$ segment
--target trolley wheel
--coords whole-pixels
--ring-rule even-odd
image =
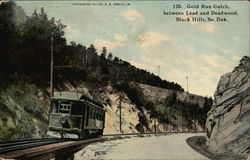
[[[83,131],[79,133],[78,138],[79,139],[87,139],[89,137],[89,133],[88,130],[83,130]]]
[[[97,137],[99,137],[103,135],[103,128],[101,131],[100,129],[97,133]]]

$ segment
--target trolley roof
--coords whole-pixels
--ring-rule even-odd
[[[103,105],[89,98],[78,92],[66,91],[61,91],[59,92],[54,92],[54,97],[53,95],[52,99],[62,99],[67,100],[82,101],[86,101],[86,102],[94,104],[102,108],[103,108]]]

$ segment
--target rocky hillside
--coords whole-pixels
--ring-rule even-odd
[[[156,108],[157,117],[160,117],[160,122],[167,125],[167,131],[171,130],[172,131],[204,131],[205,128],[204,123],[205,125],[204,119],[208,110],[209,110],[212,103],[212,98],[204,97],[190,93],[177,91],[166,89],[156,87],[138,83],[136,85],[142,92],[145,97],[146,101],[150,101],[153,102]]]
[[[109,85],[104,87],[96,87],[95,85],[83,81],[73,82],[64,80],[66,81],[60,85],[56,86],[56,90],[79,91],[83,92],[85,95],[104,104],[106,111],[106,127],[103,134],[111,134],[120,133],[119,122],[119,112],[120,98],[121,96],[122,116],[122,132],[125,133],[148,132],[154,131],[154,120],[156,120],[157,132],[168,131],[195,131],[193,130],[200,131],[204,130],[204,127],[199,120],[198,116],[194,117],[190,112],[195,106],[197,109],[197,114],[201,114],[201,112],[198,108],[202,109],[206,102],[206,98],[182,92],[175,92],[171,90],[164,89],[143,84],[131,83],[130,87],[134,88],[133,93],[137,93],[140,100],[140,104],[136,103],[135,99],[131,98],[131,93],[122,92],[114,88]],[[44,88],[44,85],[38,83],[38,79],[30,80],[33,78],[23,75],[14,75],[7,84],[1,84],[0,97],[0,140],[8,140],[34,138],[45,137],[47,128],[47,120],[49,109],[49,92],[48,88]],[[173,93],[176,94],[175,102],[172,104],[169,103],[173,101]],[[184,108],[183,112],[177,111],[180,107]],[[156,107],[156,115],[157,119],[154,119],[154,113]],[[144,101],[148,104],[143,103]]]
[[[149,115],[144,107],[142,110],[139,110],[137,106],[128,98],[126,94],[115,91],[112,87],[108,86],[110,87],[105,87],[105,91],[101,94],[102,99],[107,103],[105,103],[106,115],[106,122],[105,127],[104,134],[115,134],[120,133],[120,119],[119,121],[120,114],[119,110],[120,102],[121,100],[122,112],[121,110],[122,116],[122,132],[125,133],[152,132],[153,128],[153,119],[149,117]],[[158,120],[156,120],[157,124],[157,130],[159,131],[163,130],[164,126],[160,124]]]
[[[138,83],[138,87],[141,88],[145,96],[149,99],[151,99],[162,102],[168,97],[171,97],[175,92],[176,96],[176,101],[182,101],[186,103],[196,105],[197,103],[197,107],[202,108],[203,108],[205,102],[205,98],[202,96],[197,95],[190,93],[177,91],[161,88],[148,85],[144,84]]]
[[[196,107],[197,114],[201,114],[200,112],[203,108],[206,102],[206,98],[196,95],[189,94],[184,92],[176,92],[176,102],[171,105],[167,104],[166,102],[172,95],[174,91],[166,89],[155,87],[143,84],[130,84],[143,93],[142,95],[144,101],[152,102],[152,107],[156,105],[156,128],[157,132],[172,131],[204,131],[204,125],[196,118],[192,115],[187,113],[187,108],[194,109],[191,107]],[[139,106],[129,99],[125,93],[122,93],[121,105],[122,107],[122,130],[124,133],[145,132],[154,132],[154,109],[149,109],[146,105]],[[100,95],[106,104],[105,107],[107,111],[106,122],[106,127],[104,133],[110,134],[111,133],[119,133],[119,113],[120,93],[116,91],[111,87],[106,87],[104,92]],[[186,108],[186,115],[180,116],[182,115],[176,111],[178,107]],[[189,116],[189,118],[186,117]]]
[[[215,100],[211,110],[208,113],[208,117],[206,123],[207,130],[208,144],[212,149],[222,152],[233,152],[238,154],[242,154],[246,156],[250,154],[250,142],[249,144],[250,136],[250,73],[250,58],[245,55],[240,62],[239,66],[235,68],[232,72],[222,75],[218,84],[217,89],[214,96]]]

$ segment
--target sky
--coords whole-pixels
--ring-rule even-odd
[[[54,17],[57,19],[61,19],[62,23],[68,25],[65,29],[65,36],[68,42],[73,41],[88,46],[93,43],[100,53],[104,46],[115,56],[119,57],[129,62],[139,68],[145,69],[157,75],[159,65],[160,67],[159,73],[161,78],[178,83],[187,91],[187,81],[186,77],[188,77],[188,88],[190,93],[206,96],[213,96],[218,82],[222,74],[232,71],[234,67],[238,65],[240,59],[245,55],[249,55],[249,2],[243,1],[225,2],[227,1],[196,1],[198,2],[177,1],[95,1],[16,1],[17,4],[21,6],[28,15],[32,14],[35,9],[38,10],[43,6],[49,17]],[[176,22],[176,16],[163,15],[163,12],[176,11],[190,12],[201,11],[212,11],[228,11],[232,12],[237,11],[237,15],[233,16],[220,16],[227,18],[227,22]],[[200,9],[202,5],[214,5],[219,6],[220,4],[224,5],[228,5],[229,9],[220,9],[216,8],[210,9]],[[183,8],[176,9],[172,8],[174,4],[180,4]],[[200,6],[200,8],[187,8],[188,4]],[[218,16],[204,15],[203,18],[211,17],[216,19]],[[188,17],[186,14],[178,17],[184,18]]]

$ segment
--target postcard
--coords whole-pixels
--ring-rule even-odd
[[[0,0],[0,141],[0,158],[35,159],[126,159],[172,159],[249,159],[250,118],[249,113],[250,99],[249,92],[250,86],[249,23],[249,1],[245,0],[234,1],[198,0],[189,1],[179,0],[133,0],[129,1],[121,0],[98,1],[78,0],[74,1],[66,0],[33,1],[19,0],[10,1]]]

